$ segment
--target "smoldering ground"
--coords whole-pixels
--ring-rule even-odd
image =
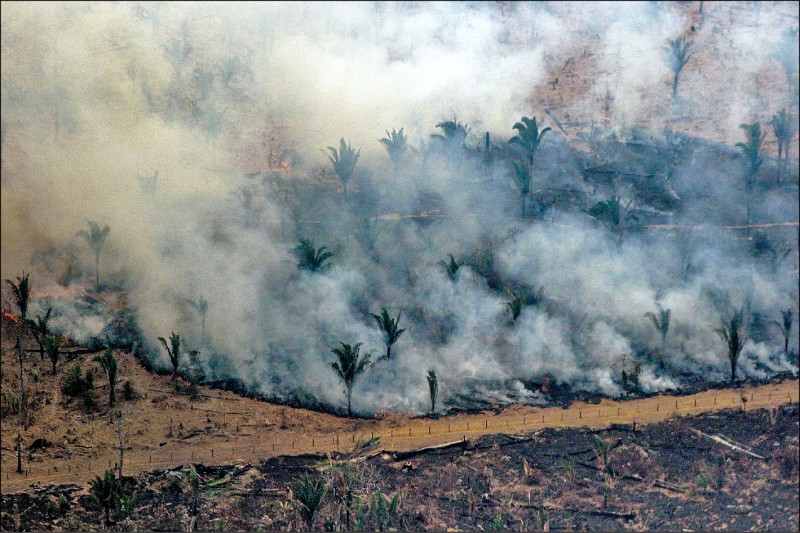
[[[622,395],[621,364],[640,364],[639,386],[645,393],[679,387],[691,375],[713,382],[728,379],[726,349],[715,330],[743,307],[753,328],[741,358],[739,377],[761,378],[796,369],[796,334],[786,357],[780,332],[768,324],[788,308],[797,316],[797,224],[750,230],[724,228],[743,224],[745,199],[739,123],[760,120],[763,128],[780,106],[796,110],[796,87],[787,93],[777,52],[799,18],[777,5],[763,6],[751,39],[741,26],[751,15],[726,4],[710,14],[694,36],[697,65],[688,64],[678,101],[669,101],[671,73],[663,61],[663,42],[688,32],[693,10],[668,4],[413,4],[3,3],[2,278],[31,270],[35,297],[60,283],[80,293],[91,289],[95,258],[76,234],[91,219],[112,227],[100,260],[104,294],[120,288],[143,336],[139,349],[158,367],[170,364],[155,339],[177,332],[188,350],[200,350],[192,366],[208,380],[235,379],[262,396],[342,405],[341,383],[330,367],[333,347],[360,342],[376,361],[386,349],[371,314],[385,306],[406,330],[393,347],[391,359],[378,362],[357,380],[353,401],[357,413],[388,409],[423,412],[429,403],[425,371],[434,368],[440,380],[440,406],[468,397],[502,402],[544,400],[534,384],[546,379],[584,391]],[[594,57],[598,74],[563,111],[590,122],[591,142],[577,142],[531,104],[531,88],[549,88],[556,59]],[[785,170],[772,156],[762,165],[752,220],[797,223],[797,160]],[[33,299],[32,315],[54,305],[54,326],[82,343],[105,335],[114,316],[101,305],[68,296]],[[534,114],[548,131],[535,157],[533,196],[521,220],[519,195],[506,165],[518,155],[508,144],[515,121]],[[709,98],[724,121],[713,126],[716,143],[672,131],[668,118],[692,113]],[[636,218],[615,234],[585,211],[613,195],[634,200]],[[343,137],[361,152],[347,198],[325,155]],[[300,271],[292,250],[304,238],[335,253],[325,271]],[[377,139],[402,126],[411,146],[396,169]],[[657,311],[656,303],[672,311],[664,358],[659,357],[660,335],[643,314]],[[464,143],[431,138],[448,119],[469,127]],[[742,83],[703,77],[704,64],[724,62]],[[510,295],[538,294],[543,295],[511,319]],[[616,164],[612,180],[589,180],[586,170]],[[450,253],[460,268],[450,277],[442,265]],[[191,303],[207,300],[205,323]],[[646,142],[636,138],[638,124],[648,125]],[[766,91],[751,80],[767,79]]]

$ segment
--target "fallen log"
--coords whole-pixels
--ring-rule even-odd
[[[387,451],[381,452],[391,455],[394,461],[400,461],[426,453],[460,447],[461,449],[466,448],[467,444],[467,440],[460,440],[440,445],[425,447],[404,452],[395,452]]]
[[[633,520],[636,516],[634,512],[628,513],[621,513],[609,511],[595,510],[587,513],[596,516],[600,516],[614,518],[621,518],[625,520]]]
[[[735,444],[724,439],[719,436],[715,435],[710,435],[696,429],[691,428],[693,432],[703,437],[707,438],[725,446],[738,452],[743,453],[751,457],[762,460],[766,460],[768,458],[754,453],[743,448],[742,445]]]
[[[662,488],[676,492],[681,493],[685,493],[686,491],[680,488],[676,485],[664,481],[658,480],[652,484],[656,487]]]

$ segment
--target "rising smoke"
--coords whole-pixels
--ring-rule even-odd
[[[742,355],[741,376],[760,378],[798,368],[784,356],[778,333],[764,325],[790,307],[798,317],[797,224],[753,232],[720,228],[744,222],[743,163],[733,143],[743,140],[740,122],[766,121],[783,106],[797,114],[796,84],[787,94],[785,74],[773,56],[783,32],[798,27],[796,8],[770,4],[759,9],[757,27],[746,5],[721,4],[698,22],[695,6],[647,3],[546,4],[510,3],[2,3],[2,278],[33,270],[34,290],[46,293],[92,286],[93,256],[75,234],[91,219],[112,227],[100,264],[107,287],[125,289],[127,298],[105,306],[132,307],[144,338],[138,349],[157,366],[169,365],[155,340],[175,330],[200,354],[198,363],[207,379],[237,379],[258,395],[342,406],[341,386],[331,369],[331,346],[362,341],[375,360],[383,353],[383,340],[370,315],[385,307],[407,328],[389,359],[374,366],[357,382],[353,407],[362,414],[387,409],[423,412],[428,408],[426,370],[435,369],[445,407],[466,396],[491,402],[540,401],[545,396],[530,384],[546,379],[584,391],[621,395],[621,354],[641,364],[640,387],[646,392],[676,388],[697,376],[716,382],[728,378],[724,347],[714,329],[742,306],[757,326]],[[532,115],[551,128],[535,158],[536,220],[519,221],[519,197],[506,168],[513,123]],[[782,176],[774,159],[765,164],[753,220],[774,223],[798,221],[797,161]],[[33,301],[32,314],[54,304],[54,325],[79,342],[102,336],[114,313],[67,296]],[[657,174],[656,197],[672,194],[682,202],[666,210],[631,184],[591,182],[582,170],[605,163],[625,164],[631,174]],[[620,241],[584,211],[612,194],[634,199],[639,218]],[[670,101],[671,76],[660,48],[681,33],[694,39],[695,57],[683,76],[680,101]],[[323,151],[343,137],[362,150],[348,203]],[[299,271],[292,250],[303,237],[336,253],[328,271]],[[412,146],[405,165],[395,171],[377,138],[403,126]],[[466,148],[443,145],[430,137],[438,122],[454,119],[470,127]],[[658,361],[659,334],[643,315],[656,310],[656,301],[672,313],[666,361]],[[509,293],[541,288],[545,297],[509,320]],[[622,140],[634,142],[634,126],[647,126],[646,145],[659,147],[654,157],[637,160]],[[187,299],[209,301],[204,340],[199,318]],[[452,280],[439,264],[449,253],[462,265]],[[572,133],[566,138],[544,109],[554,109]],[[548,201],[550,189],[570,192],[575,202]],[[493,143],[494,161],[478,150],[487,131]],[[684,229],[646,227],[648,222],[675,224]]]

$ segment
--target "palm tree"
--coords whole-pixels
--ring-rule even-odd
[[[510,161],[509,165],[511,170],[511,174],[520,196],[520,216],[524,219],[526,210],[526,199],[530,193],[532,180],[530,171],[528,166],[517,161]]]
[[[375,320],[379,328],[382,332],[386,346],[386,360],[390,359],[391,351],[391,347],[399,338],[406,329],[398,329],[400,314],[400,312],[395,320],[390,317],[386,308],[382,308],[380,315],[373,314],[371,315]]]
[[[433,414],[435,411],[436,401],[438,393],[438,379],[434,370],[430,369],[432,370],[428,370],[427,376],[427,380],[429,388],[429,392],[431,407],[430,413]]]
[[[404,129],[401,127],[398,133],[394,129],[390,132],[386,130],[387,137],[379,139],[379,141],[385,148],[394,166],[396,175],[402,164],[408,149],[407,139],[404,135]]]
[[[40,355],[40,359],[44,358],[45,351],[43,343],[43,340],[51,333],[48,325],[52,310],[49,306],[44,316],[41,315],[37,316],[35,320],[30,319],[26,319],[27,326],[39,346]]]
[[[320,477],[313,481],[308,474],[304,474],[295,487],[294,495],[301,504],[301,513],[307,524],[309,530],[313,530],[313,521],[316,514],[320,511],[323,506],[325,497],[328,489],[324,478]]]
[[[117,380],[118,365],[111,348],[107,348],[102,356],[94,356],[93,361],[98,362],[103,369],[107,377],[109,384],[109,407],[113,407],[115,402],[115,387]]]
[[[104,511],[106,529],[112,525],[110,517],[111,509],[116,507],[117,498],[121,491],[121,485],[119,480],[117,480],[111,471],[106,470],[103,477],[97,476],[92,480],[90,480],[90,495],[100,504]]]
[[[353,346],[341,342],[342,348],[333,348],[331,351],[338,357],[338,362],[330,363],[333,369],[344,384],[348,407],[348,416],[352,417],[351,399],[353,386],[356,378],[365,371],[370,365],[371,354],[367,353],[361,358],[359,353],[362,343],[357,343]]]
[[[52,375],[56,375],[56,368],[60,356],[61,342],[61,337],[57,335],[48,335],[42,339],[43,346],[52,364]]]
[[[665,309],[658,303],[656,303],[658,314],[648,312],[644,315],[654,327],[659,334],[661,339],[660,350],[662,361],[665,353],[666,340],[670,325],[670,321],[671,309]]]
[[[795,132],[794,121],[794,117],[784,108],[772,117],[771,123],[773,126],[773,131],[778,141],[778,159],[780,164],[782,157],[784,158],[781,170],[785,169],[786,165],[788,164],[790,144]]]
[[[166,339],[162,337],[158,337],[158,339],[162,344],[167,352],[173,368],[172,377],[173,382],[176,378],[179,365],[181,339],[179,335],[177,335],[173,332],[171,332],[170,345],[168,345]]]
[[[23,273],[21,277],[18,276],[16,284],[7,278],[6,281],[11,288],[14,300],[20,312],[20,321],[24,324],[26,320],[29,301],[30,299],[31,286],[29,280],[29,274]]]
[[[449,262],[441,261],[438,262],[439,265],[444,267],[447,274],[451,281],[455,282],[456,280],[458,271],[461,265],[455,261],[453,254],[448,254],[450,260]]]
[[[357,151],[353,150],[350,144],[346,144],[344,138],[340,138],[340,147],[338,151],[333,147],[326,147],[331,154],[327,156],[333,165],[335,171],[343,184],[345,200],[347,200],[348,186],[349,182],[353,175],[355,170],[355,166],[360,156],[360,149]]]
[[[534,156],[540,144],[543,137],[552,128],[546,127],[540,131],[537,122],[536,117],[530,118],[523,116],[519,122],[515,123],[512,129],[518,130],[516,136],[509,140],[509,145],[516,145],[525,151],[530,172],[532,172]]]
[[[630,221],[635,221],[639,218],[634,214],[630,208],[632,201],[631,199],[623,208],[621,197],[611,196],[607,201],[597,203],[589,209],[588,214],[607,226],[612,233],[618,236],[617,244],[621,246],[626,225]]]
[[[716,330],[721,339],[726,343],[731,370],[731,377],[730,381],[731,385],[735,385],[736,373],[736,369],[740,355],[746,340],[743,320],[744,310],[742,309],[733,314],[728,324],[723,324],[722,328]]]
[[[466,141],[466,138],[470,129],[468,125],[460,123],[454,116],[454,119],[440,122],[436,124],[436,128],[442,130],[443,134],[432,134],[430,138],[445,142],[448,147],[463,147]]]
[[[782,323],[774,320],[769,323],[779,328],[784,338],[784,355],[788,357],[788,348],[791,335],[791,331],[793,323],[793,312],[792,308],[781,311],[782,317]]]
[[[201,295],[197,301],[189,299],[188,302],[193,309],[198,312],[201,318],[201,342],[205,342],[205,333],[206,315],[208,308],[208,303]]]
[[[17,450],[17,473],[22,473],[22,439],[21,435],[24,417],[24,401],[25,397],[24,382],[24,351],[21,344],[20,337],[20,333],[18,330],[15,347],[17,354],[19,369],[19,396]],[[8,279],[5,281],[10,285],[14,300],[20,312],[20,320],[22,324],[26,324],[27,320],[27,311],[30,298],[31,286],[29,280],[29,274],[25,274],[23,270],[22,276],[17,278],[17,284]]]
[[[87,221],[90,229],[89,233],[83,229],[76,234],[85,239],[87,243],[94,253],[95,257],[96,273],[96,289],[99,290],[99,259],[107,236],[110,232],[110,227],[107,225],[100,229],[99,225],[94,221]]]
[[[667,41],[667,46],[663,47],[666,57],[668,66],[672,70],[674,75],[673,79],[672,96],[673,99],[677,98],[678,85],[680,73],[691,57],[689,50],[693,42],[686,41],[682,37],[675,39],[671,39]]]
[[[325,263],[328,259],[333,258],[335,254],[331,252],[325,252],[327,246],[323,246],[316,250],[312,239],[301,239],[298,246],[291,251],[299,259],[298,268],[302,270],[307,270],[313,272],[322,271],[331,265]]]
[[[751,124],[741,124],[740,128],[744,130],[746,138],[746,142],[742,142],[736,143],[736,146],[741,149],[746,161],[745,182],[747,194],[747,204],[746,208],[747,216],[747,225],[751,225],[752,196],[755,184],[756,175],[760,167],[764,163],[765,156],[762,145],[766,135],[766,131],[762,131],[759,121]]]

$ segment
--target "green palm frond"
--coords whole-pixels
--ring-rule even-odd
[[[429,394],[431,406],[431,413],[435,412],[436,401],[438,394],[438,379],[436,374],[434,370],[430,369],[427,373],[427,380],[429,387]]]
[[[305,473],[295,486],[294,495],[301,505],[301,513],[310,529],[312,527],[314,517],[323,507],[325,497],[328,491],[325,479],[322,477],[313,480]]]
[[[405,330],[398,327],[401,314],[399,311],[397,318],[392,319],[386,308],[382,308],[380,315],[373,314],[371,315],[375,320],[382,332],[387,349],[386,359],[391,359],[391,347],[399,338]]]
[[[17,276],[17,284],[7,278],[6,281],[9,285],[11,287],[13,298],[20,312],[20,317],[24,324],[27,317],[27,313],[31,290],[31,285],[29,279],[29,274],[23,273],[21,277]]]
[[[729,321],[720,328],[715,330],[726,345],[727,353],[731,368],[731,383],[735,383],[736,368],[740,354],[746,341],[743,318],[745,310],[741,309],[733,314]]]
[[[357,162],[360,156],[360,148],[358,151],[354,150],[350,144],[345,142],[344,138],[340,138],[340,146],[338,151],[333,147],[326,147],[330,154],[328,157],[332,164],[336,173],[345,186],[353,176]]]
[[[469,126],[461,123],[454,117],[454,119],[440,122],[436,124],[436,128],[442,130],[443,134],[435,134],[431,135],[431,138],[445,141],[452,146],[464,146],[469,130]]]
[[[517,130],[517,134],[509,140],[509,145],[516,145],[523,149],[527,155],[529,165],[532,165],[534,156],[545,134],[552,130],[549,127],[543,128],[540,132],[536,117],[532,118],[526,117],[522,117],[519,122],[515,123],[512,129]]]
[[[291,251],[298,259],[298,268],[302,270],[307,270],[313,272],[324,270],[331,265],[324,263],[336,255],[332,252],[326,252],[327,247],[323,246],[316,250],[313,240],[307,239],[301,239],[298,246]]]
[[[162,337],[158,337],[159,342],[160,341],[167,352],[173,368],[172,378],[174,379],[177,377],[177,373],[180,361],[180,349],[181,341],[180,336],[171,331],[170,341],[169,346],[166,339]]]
[[[692,55],[689,50],[693,42],[684,40],[682,37],[675,39],[671,39],[667,41],[667,46],[663,47],[667,60],[667,63],[670,69],[675,73],[679,73],[688,62]]]
[[[449,258],[450,258],[449,262],[439,261],[438,264],[444,268],[447,274],[451,281],[456,281],[458,271],[461,265],[455,261],[453,254],[448,254]]]
[[[742,142],[736,143],[736,146],[741,149],[744,156],[748,164],[747,171],[749,176],[754,176],[764,161],[765,157],[762,146],[767,132],[761,130],[761,126],[759,122],[749,124],[741,124],[740,127],[745,133],[746,142]]]

